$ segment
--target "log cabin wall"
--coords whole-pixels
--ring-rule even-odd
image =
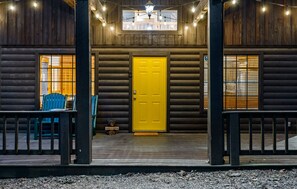
[[[107,16],[108,22],[115,24],[115,33],[108,32],[108,28],[103,28],[98,20],[92,20],[92,49],[96,59],[96,92],[99,96],[99,103],[97,123],[97,128],[102,130],[108,119],[117,119],[122,131],[129,131],[129,116],[130,112],[129,95],[131,88],[129,81],[130,61],[131,53],[137,51],[161,51],[169,53],[170,66],[169,99],[169,128],[171,132],[187,132],[205,130],[207,121],[205,112],[203,108],[203,63],[202,54],[207,54],[206,43],[206,21],[199,22],[197,28],[190,27],[186,34],[184,30],[184,24],[193,22],[192,14],[188,11],[191,5],[180,6],[182,1],[174,1],[164,0],[158,2],[165,6],[178,4],[179,16],[178,32],[122,32],[119,18],[122,10],[122,5],[136,6],[143,5],[144,1],[129,0],[120,6],[116,5],[110,6]],[[60,0],[41,0],[42,11],[34,10],[30,7],[29,1],[24,0],[17,3],[18,12],[8,13],[6,5],[0,3],[0,110],[36,110],[39,106],[39,54],[74,54],[74,13],[73,9]],[[269,6],[269,10],[264,16],[259,12],[260,6],[254,1],[242,0],[239,6],[227,9],[225,13],[225,41],[226,47],[225,52],[231,54],[238,54],[257,53],[260,57],[260,78],[259,109],[268,110],[275,110],[286,109],[297,110],[296,89],[297,78],[293,75],[297,68],[297,17],[293,16],[297,14],[296,9],[292,10],[292,15],[286,19],[283,14],[283,8]],[[264,48],[273,44],[275,48]],[[291,5],[297,5],[295,1]]]
[[[291,16],[285,16],[284,11],[285,11],[285,7],[273,5],[266,2],[267,11],[264,13],[261,12],[262,4],[253,0],[241,0],[238,6],[231,7],[225,11],[224,26],[225,29],[224,36],[225,45],[228,46],[274,46],[288,46],[292,45],[296,47],[297,41],[297,17],[294,15],[297,15],[297,9],[295,8],[290,9],[291,11]],[[268,2],[279,4],[289,3],[288,4],[297,7],[297,1],[293,0],[265,0]]]
[[[16,7],[16,11],[8,11],[8,1],[0,4],[0,45],[19,45],[42,46],[63,46],[74,45],[74,10],[61,0],[40,0],[39,8],[35,9],[32,8],[32,1],[28,0],[21,0],[15,3]]]
[[[207,119],[203,104],[203,55],[207,53],[207,49],[203,48],[154,48],[153,52],[167,52],[169,55],[169,78],[168,89],[169,97],[168,101],[169,105],[168,114],[170,132],[185,132],[202,131],[206,130]],[[102,130],[109,119],[115,119],[120,127],[121,131],[128,131],[131,126],[130,113],[130,99],[131,85],[130,81],[131,67],[131,53],[138,52],[152,52],[152,48],[93,48],[91,53],[95,55],[96,73],[96,82],[95,93],[99,95],[99,103],[97,118],[97,129]],[[0,110],[35,110],[39,108],[39,55],[44,54],[74,54],[74,48],[57,48],[11,47],[5,46],[0,49]],[[225,54],[258,54],[260,59],[260,66],[259,70],[260,78],[259,109],[268,110],[297,110],[296,91],[296,87],[297,79],[294,74],[297,68],[297,49],[287,48],[274,49],[272,48],[227,48]]]
[[[178,10],[178,30],[169,32],[156,32],[150,31],[144,32],[122,31],[121,26],[121,19],[122,9],[144,9],[145,0],[122,0],[115,3],[110,3],[106,16],[107,22],[115,27],[115,32],[110,32],[109,27],[103,27],[100,21],[95,19],[92,13],[91,32],[92,46],[137,47],[145,47],[149,46],[156,47],[169,46],[173,47],[194,46],[206,46],[207,42],[207,25],[206,18],[198,23],[196,28],[192,26],[193,18],[193,13],[189,12],[192,5],[191,0],[184,1],[176,0],[165,0],[155,1],[156,9],[162,9],[168,7]],[[74,10],[61,0],[40,0],[40,7],[37,9],[33,9],[30,0],[22,0],[16,3],[16,12],[9,12],[7,8],[7,3],[0,3],[0,45],[22,45],[45,46],[73,46],[75,41],[74,34]],[[291,16],[284,16],[284,7],[274,6],[268,3],[267,12],[264,14],[260,12],[261,4],[255,0],[241,0],[239,4],[234,7],[229,7],[225,12],[224,24],[225,28],[225,46],[270,46],[274,45],[281,46],[296,46],[297,42],[297,16],[297,9],[292,9]],[[283,4],[283,0],[269,0],[272,2]],[[291,6],[297,6],[297,1],[290,0]],[[190,27],[186,32],[185,28],[186,24]]]

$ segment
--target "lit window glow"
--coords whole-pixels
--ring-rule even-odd
[[[177,29],[177,10],[155,10],[151,13],[151,17],[149,18],[147,14],[144,10],[123,10],[122,14],[122,28],[123,30],[138,31],[144,31],[148,30],[157,31],[176,31]]]

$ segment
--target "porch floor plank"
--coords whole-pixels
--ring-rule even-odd
[[[93,161],[91,165],[98,166],[125,166],[208,166],[207,147],[207,133],[202,133],[183,134],[179,133],[161,133],[157,136],[135,136],[131,133],[121,133],[114,135],[109,135],[98,133],[93,140]],[[0,158],[0,165],[60,165],[60,156],[42,155],[2,155]],[[276,164],[297,165],[297,156],[241,156],[241,165],[264,164]],[[265,149],[272,149],[272,134],[265,134]],[[255,150],[260,149],[260,134],[253,134],[253,145]],[[26,149],[26,140],[25,133],[20,133],[20,137],[19,142],[20,149]],[[249,138],[247,134],[241,134],[242,145],[242,149],[248,149],[248,140]],[[7,142],[9,149],[13,149],[14,145],[14,134],[10,133],[9,132]],[[297,139],[296,135],[290,135],[290,149],[296,149]],[[280,149],[284,148],[284,139],[282,135],[278,135],[277,142],[277,148]],[[38,140],[31,139],[31,149],[37,149]],[[50,144],[50,140],[44,140],[42,144],[46,147]],[[2,150],[2,133],[0,133],[0,150]],[[228,163],[228,157],[225,157],[225,162]],[[57,148],[58,143],[56,139],[55,146]],[[74,160],[75,156],[72,156],[72,160]]]

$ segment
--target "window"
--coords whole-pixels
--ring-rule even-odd
[[[177,31],[177,10],[161,10],[163,11],[157,10],[153,11],[151,17],[149,18],[147,13],[143,10],[142,11],[130,10],[123,10],[122,14],[123,14],[122,28],[123,30],[140,31],[151,31],[149,30],[156,31]]]
[[[67,100],[73,100],[73,96],[76,95],[76,68],[75,55],[41,55],[40,58],[40,101],[42,104],[42,95],[53,93],[59,93],[67,96]],[[94,63],[96,58],[92,55],[92,79],[91,77],[92,83],[92,96],[95,93],[94,88],[95,75],[94,74],[95,67]]]
[[[224,95],[223,100],[223,105],[225,110],[232,109],[258,109],[258,73],[259,57],[254,55],[226,55],[224,58],[223,77],[224,81],[223,86],[223,91]],[[206,55],[204,58],[204,108],[208,108],[208,60]]]

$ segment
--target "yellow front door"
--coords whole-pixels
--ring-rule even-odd
[[[166,65],[167,59],[164,57],[133,57],[133,87],[132,96],[133,104],[133,132],[142,131],[158,131],[162,132],[166,131],[166,85]]]

